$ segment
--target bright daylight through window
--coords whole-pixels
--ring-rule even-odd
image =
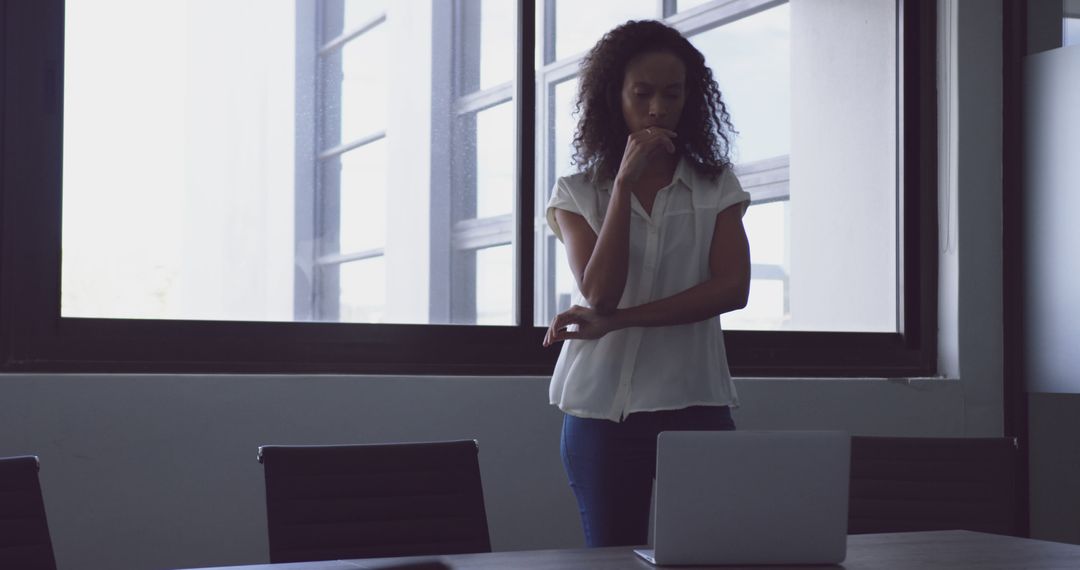
[[[516,319],[518,190],[516,81],[518,1],[497,0],[68,0],[65,19],[62,316],[99,318],[512,325]],[[663,19],[689,37],[712,69],[736,127],[734,169],[754,200],[744,219],[752,251],[752,290],[747,308],[722,316],[724,329],[896,332],[898,327],[897,8],[896,0],[786,1],[536,0],[534,256],[535,324],[543,326],[568,304],[574,285],[563,248],[543,221],[545,204],[557,177],[574,171],[571,159],[578,63],[605,31],[629,19]]]

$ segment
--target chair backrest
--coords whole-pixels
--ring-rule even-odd
[[[39,460],[36,456],[0,457],[0,568],[27,570],[55,570],[56,565],[38,477]]]
[[[442,442],[389,444],[312,446],[260,446],[258,456],[264,467],[270,555],[271,563],[394,556],[431,555],[491,552],[479,467],[477,443],[472,440]]]
[[[849,511],[849,534],[960,529],[1014,535],[1019,531],[1016,482],[1017,450],[1012,438],[904,438],[856,436],[851,438],[851,469]]]

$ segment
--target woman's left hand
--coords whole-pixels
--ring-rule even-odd
[[[591,308],[575,305],[555,317],[549,327],[543,343],[545,347],[559,341],[570,339],[598,339],[617,328],[614,315],[601,315]],[[569,325],[577,325],[577,330],[573,331],[568,330]]]

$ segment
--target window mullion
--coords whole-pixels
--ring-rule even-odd
[[[515,298],[516,322],[520,327],[533,327],[535,319],[535,289],[534,285],[535,259],[534,203],[535,195],[535,84],[535,0],[518,0],[518,51],[519,61],[515,91],[518,143],[517,162],[518,200],[514,210],[517,242],[515,261],[515,270],[517,285]]]
[[[340,297],[340,276],[336,266],[320,266],[315,260],[329,253],[335,253],[339,238],[340,177],[339,159],[335,154],[325,160],[319,159],[322,150],[339,145],[341,138],[341,91],[343,52],[339,49],[330,50],[318,49],[332,30],[340,30],[344,20],[344,6],[339,2],[319,2],[319,18],[315,44],[317,57],[316,100],[321,112],[316,113],[315,151],[307,159],[315,162],[315,175],[313,225],[311,244],[313,264],[310,276],[314,293],[312,321],[338,320]],[[335,251],[328,250],[332,246]]]
[[[294,259],[293,319],[297,321],[313,320],[317,311],[316,301],[317,291],[314,275],[316,251],[315,247],[317,199],[317,189],[319,185],[319,165],[315,157],[320,139],[320,58],[317,53],[324,7],[323,2],[298,4],[296,27],[296,116],[310,116],[316,120],[308,122],[296,121],[294,158],[296,166],[294,177]]]
[[[787,154],[782,156],[735,165],[734,170],[744,189],[752,195],[752,204],[761,204],[790,199],[790,158]]]
[[[782,4],[786,4],[788,0],[729,0],[718,2],[705,6],[698,10],[676,14],[667,19],[667,23],[674,27],[687,37],[715,28]]]

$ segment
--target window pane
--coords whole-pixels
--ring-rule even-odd
[[[295,158],[295,2],[288,0],[193,0],[185,2],[133,0],[68,1],[65,6],[62,316],[109,318],[293,319]],[[250,26],[252,14],[258,14],[259,26]]]
[[[513,304],[514,292],[513,265],[513,252],[511,244],[483,249],[476,251],[477,284],[476,293],[476,325],[513,325]]]
[[[894,0],[840,1],[837,11],[820,9],[818,3],[797,2],[790,5],[791,41],[791,97],[790,179],[790,328],[797,330],[897,332],[897,207],[898,201],[897,174],[897,4]]]
[[[748,238],[752,246],[751,251],[752,263],[757,264],[780,265],[786,265],[788,257],[788,245],[787,240],[789,203],[785,201],[751,206],[744,215],[743,222]]]
[[[692,37],[691,41],[705,56],[719,86],[738,135],[733,158],[739,164],[788,154],[790,150],[791,117],[790,54],[790,10],[786,3],[775,8],[752,15]]]
[[[573,294],[578,290],[568,265],[564,245],[553,236],[547,226],[545,207],[555,180],[559,177],[572,174],[578,170],[571,164],[573,134],[576,130],[577,122],[572,113],[579,82],[575,77],[556,84],[547,90],[553,101],[547,127],[539,130],[545,131],[548,160],[545,177],[549,182],[536,190],[542,199],[537,205],[537,216],[538,232],[536,253],[538,276],[534,285],[539,300],[534,315],[534,324],[546,327],[557,312],[568,308]],[[538,157],[542,154],[538,148]]]
[[[340,239],[338,252],[347,253],[383,247],[386,243],[387,191],[387,165],[386,138],[348,152],[340,158],[340,200],[339,217]]]
[[[348,42],[342,49],[341,60],[341,141],[346,143],[387,128],[388,60],[387,26],[382,24]]]
[[[752,279],[750,295],[746,307],[739,311],[721,315],[721,326],[726,330],[740,329],[751,330],[778,330],[786,328],[787,316],[784,311],[785,305],[785,291],[784,282],[777,280]]]
[[[788,219],[789,202],[784,201],[750,206],[742,220],[751,246],[751,262],[754,269],[752,273],[750,299],[744,309],[723,315],[723,327],[738,329],[779,329],[785,327],[789,318],[787,294],[789,267]]]
[[[514,107],[510,102],[479,112],[476,119],[477,129],[477,151],[474,165],[477,184],[477,218],[512,213],[516,188],[514,177],[515,156],[516,152]]]
[[[574,104],[579,86],[578,78],[556,84],[554,91],[553,141],[552,148],[554,156],[554,178],[572,174],[578,170],[571,163],[573,151],[573,139],[577,126],[577,120],[573,114]],[[550,186],[545,190],[550,191]]]
[[[344,30],[347,32],[355,29],[369,22],[386,11],[386,0],[345,0],[344,5]]]
[[[480,79],[480,88],[485,89],[514,79],[516,67],[517,24],[516,15],[517,2],[504,0],[482,0],[481,6]]]
[[[545,0],[555,2],[556,27],[555,50],[557,60],[591,49],[604,34],[612,28],[629,20],[651,19],[660,18],[657,0],[592,0],[585,2],[574,0]]]
[[[569,263],[564,244],[551,236],[551,246],[555,253],[555,308],[545,321],[544,325],[549,323],[557,313],[567,310],[572,304],[574,295],[579,289]]]
[[[340,292],[339,303],[339,321],[344,322],[373,323],[384,322],[386,299],[386,265],[383,256],[346,263],[339,267]]]

